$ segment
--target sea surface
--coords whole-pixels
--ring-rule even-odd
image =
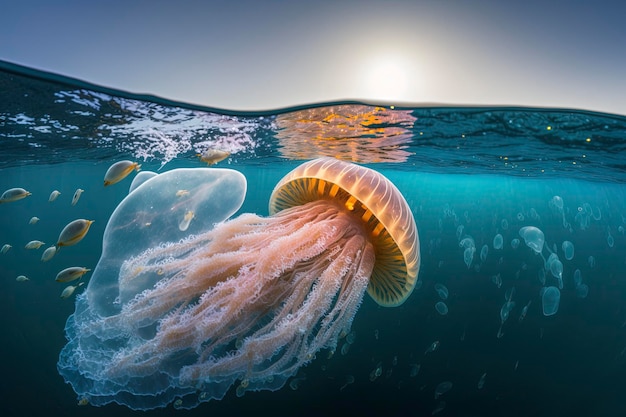
[[[209,109],[121,92],[3,63],[0,67],[0,192],[20,186],[33,194],[21,200],[0,205],[0,244],[13,246],[0,256],[0,319],[2,324],[0,402],[2,416],[129,416],[133,415],[290,416],[625,416],[626,404],[626,117],[574,109],[495,107],[411,107],[342,102],[249,113]],[[268,216],[268,199],[277,181],[302,162],[325,155],[361,164],[385,174],[404,195],[416,219],[421,247],[421,267],[416,290],[402,306],[382,308],[366,295],[349,332],[331,357],[323,350],[279,391],[249,392],[238,398],[233,387],[223,400],[204,403],[192,410],[175,410],[172,406],[147,412],[136,412],[115,404],[99,407],[77,405],[80,399],[57,372],[58,355],[66,342],[64,327],[74,308],[74,299],[89,285],[90,272],[69,298],[59,297],[67,284],[55,282],[56,273],[72,265],[95,269],[102,250],[104,229],[110,216],[127,194],[135,173],[108,188],[102,185],[106,170],[120,159],[139,162],[142,171],[164,172],[177,168],[207,167],[198,156],[212,149],[228,152],[229,156],[212,167],[239,170],[249,182],[241,212]],[[44,249],[55,244],[63,226],[78,218],[96,220],[81,243],[62,249],[48,262],[40,261]],[[38,249],[24,248],[32,239],[46,243]],[[76,204],[71,204],[76,189],[84,190]],[[61,193],[55,201],[48,202],[53,189]],[[544,242],[536,241],[537,229],[544,234]]]

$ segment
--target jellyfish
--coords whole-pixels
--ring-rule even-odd
[[[447,315],[449,310],[447,305],[443,302],[442,301],[439,301],[435,304],[435,308],[436,310],[439,314],[444,316]]]
[[[541,230],[536,227],[532,226],[525,226],[520,229],[519,232],[520,235],[524,240],[527,246],[531,248],[535,253],[540,254],[542,252],[545,240],[544,238],[544,234]]]
[[[543,314],[546,316],[550,316],[556,314],[558,310],[560,302],[560,293],[559,289],[553,286],[551,286],[546,288],[542,288],[542,295],[541,293]]]
[[[572,242],[565,240],[567,241],[563,241],[562,245],[562,249],[565,255],[566,260],[572,260],[574,256],[574,246]]]
[[[446,300],[448,298],[449,292],[448,288],[444,285],[440,283],[436,283],[434,287],[435,291],[437,292],[439,296],[442,300]]]
[[[105,229],[102,254],[85,291],[77,296],[75,312],[69,317],[65,328],[68,342],[60,354],[57,369],[78,395],[97,407],[113,401],[139,411],[173,405],[178,408],[190,409],[205,401],[222,399],[228,390],[237,384],[237,396],[251,390],[278,390],[322,349],[336,350],[339,339],[348,333],[366,291],[380,306],[399,306],[409,297],[416,283],[420,264],[418,232],[410,208],[396,187],[376,171],[331,158],[319,158],[297,167],[279,182],[270,197],[268,217],[247,213],[231,218],[242,205],[246,190],[246,178],[235,170],[210,168],[176,169],[150,178],[129,194],[114,211]],[[196,215],[185,232],[178,228],[179,219],[190,210]],[[181,187],[190,192],[184,199],[175,196]],[[152,227],[143,227],[149,217]]]
[[[503,236],[499,233],[495,235],[493,241],[493,245],[494,249],[498,250],[502,249],[503,245]]]
[[[149,179],[157,175],[157,173],[150,171],[140,171],[133,179],[129,188],[129,193],[133,191],[140,185],[142,184]]]

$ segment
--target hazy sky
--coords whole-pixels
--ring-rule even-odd
[[[159,0],[61,1],[0,0],[0,59],[135,93],[147,93],[175,100],[235,110],[269,109],[325,101],[348,99],[395,102],[471,104],[501,104],[569,107],[626,114],[626,1],[520,1],[492,0],[426,1],[362,0],[308,1],[288,0],[163,1]]]

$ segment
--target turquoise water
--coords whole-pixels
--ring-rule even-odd
[[[395,108],[348,102],[251,114],[240,114],[150,101],[37,73],[24,74],[7,65],[0,74],[0,191],[21,186],[33,194],[22,200],[0,205],[0,245],[13,245],[0,259],[0,273],[4,287],[1,298],[4,337],[2,347],[2,415],[130,415],[135,413],[118,405],[78,407],[76,394],[57,372],[58,354],[66,343],[64,328],[82,286],[68,299],[59,298],[66,285],[53,281],[59,270],[73,265],[94,269],[100,257],[104,230],[111,213],[126,195],[135,173],[114,186],[101,186],[109,165],[124,158],[140,162],[144,171],[166,172],[175,168],[206,167],[196,155],[212,148],[228,151],[230,156],[215,166],[240,171],[248,180],[248,192],[239,213],[267,215],[269,194],[281,177],[304,161],[326,155],[361,163],[384,174],[398,187],[411,207],[419,230],[422,261],[417,288],[400,308],[381,308],[366,296],[355,319],[350,337],[340,340],[338,352],[330,359],[324,350],[279,391],[249,392],[238,398],[233,387],[223,400],[207,402],[184,414],[221,415],[263,414],[284,416],[341,414],[382,415],[554,416],[567,415],[621,416],[626,412],[624,397],[626,363],[625,265],[626,261],[626,172],[622,154],[626,143],[626,117],[565,109],[501,108]],[[62,249],[48,263],[40,260],[44,248],[55,243],[61,229],[76,217],[96,220],[80,244]],[[526,244],[520,230],[530,225],[542,230],[546,242],[539,256]],[[547,287],[557,287],[560,298],[556,313],[545,295]],[[35,238],[47,243],[38,250],[25,250],[24,245]],[[555,253],[562,267],[561,280],[556,272],[549,255]],[[570,260],[562,246],[566,240],[575,246]],[[76,188],[85,190],[76,205],[70,205]],[[145,414],[162,415],[173,412],[171,406]],[[54,189],[62,193],[53,203],[47,199]],[[30,281],[16,282],[17,275],[26,275]],[[41,219],[35,224],[28,224],[33,215]]]

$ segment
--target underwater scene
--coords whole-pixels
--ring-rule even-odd
[[[4,63],[0,69],[0,255],[2,342],[1,408],[4,416],[258,415],[279,416],[626,416],[626,145],[626,116],[571,109],[496,107],[395,106],[352,102],[330,103],[252,113],[205,108],[121,92]]]

